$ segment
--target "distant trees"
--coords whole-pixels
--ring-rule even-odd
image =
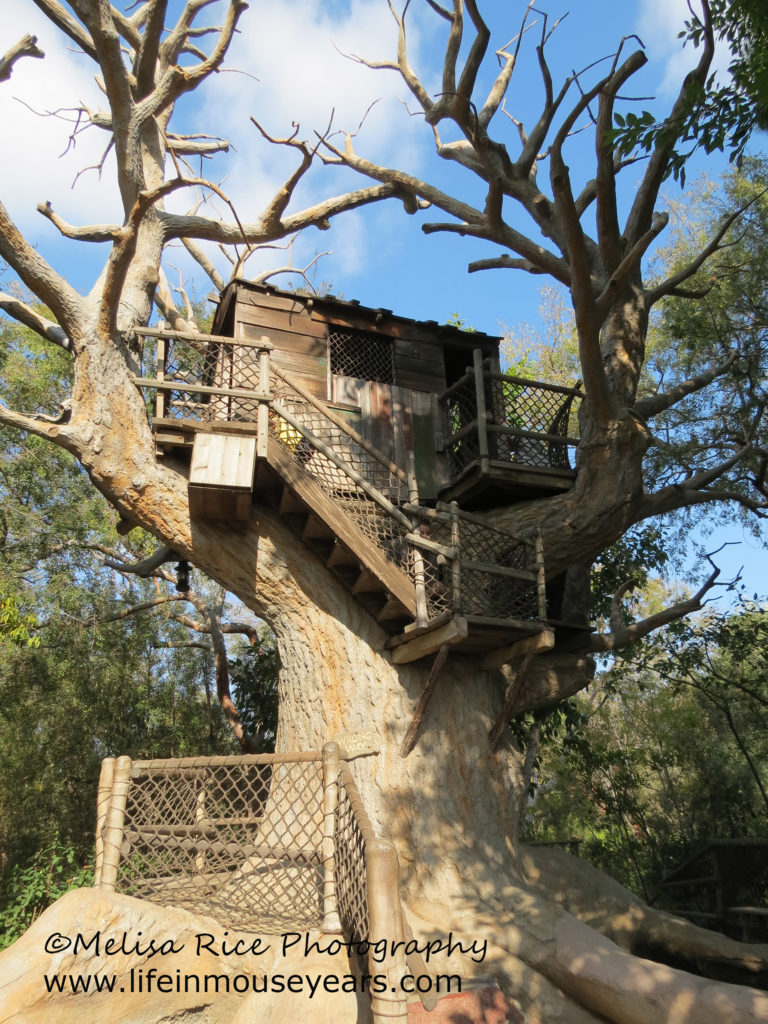
[[[643,896],[662,873],[708,838],[764,837],[768,832],[768,677],[762,656],[768,645],[768,611],[747,603],[738,614],[707,614],[694,623],[670,626],[671,635],[649,638],[639,651],[600,676],[590,694],[573,699],[572,730],[542,747],[538,799],[528,810],[527,835],[533,839],[582,838],[581,854]]]

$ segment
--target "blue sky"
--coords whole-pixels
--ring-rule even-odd
[[[227,190],[243,219],[254,219],[292,165],[290,154],[264,144],[249,119],[252,114],[275,136],[290,134],[293,121],[300,121],[302,138],[325,128],[332,116],[335,127],[353,129],[376,99],[355,142],[361,154],[443,183],[481,202],[474,183],[458,167],[436,167],[431,134],[421,120],[408,114],[406,91],[396,74],[368,71],[339,52],[381,59],[395,54],[395,26],[384,0],[291,0],[262,0],[245,13],[225,71],[212,79],[205,92],[178,109],[186,130],[221,133],[238,147],[226,160],[207,163],[205,173]],[[21,62],[0,94],[5,137],[15,141],[0,151],[2,198],[32,242],[83,291],[89,289],[107,252],[96,247],[61,241],[52,226],[35,212],[36,203],[49,200],[66,219],[79,224],[118,218],[113,168],[108,158],[100,178],[95,169],[77,173],[100,160],[106,139],[95,128],[79,136],[63,157],[70,128],[63,120],[38,115],[84,102],[96,109],[102,101],[90,67],[67,47],[40,15],[32,0],[3,0],[3,35],[8,44],[30,30],[38,34],[47,59]],[[319,251],[333,251],[319,262],[318,280],[330,282],[334,292],[414,318],[445,321],[454,313],[489,334],[538,317],[540,280],[510,270],[467,274],[468,260],[494,255],[493,247],[448,235],[424,236],[420,226],[425,217],[407,217],[397,203],[390,203],[341,218],[328,232],[308,231],[295,245],[295,263],[300,266]],[[682,50],[676,36],[687,14],[686,0],[576,0],[552,39],[548,52],[556,84],[574,69],[612,54],[622,36],[639,35],[649,62],[627,92],[652,98],[642,105],[664,111],[696,53]],[[433,93],[440,90],[439,65],[445,29],[422,2],[413,0],[410,41],[413,64]],[[541,98],[540,78],[532,57],[533,29],[508,95],[510,112],[531,124]],[[518,32],[523,4],[492,0],[481,7],[493,33],[492,47],[503,45]],[[297,197],[300,206],[355,184],[350,177],[321,171],[308,177]],[[571,141],[567,158],[577,183],[591,176],[589,132]],[[749,562],[753,589],[763,590],[762,573],[766,567],[762,547],[750,546],[740,554],[730,550],[723,558],[726,563]],[[630,168],[624,175],[624,195],[629,199],[643,170]],[[284,261],[284,254],[274,252],[249,265],[252,272]],[[195,273],[181,250],[170,259],[187,280]],[[564,2],[541,1],[552,22],[568,9]],[[716,174],[727,164],[719,158],[698,164]],[[514,125],[499,114],[499,131],[515,136]],[[201,295],[210,290],[210,283],[198,275],[195,284]],[[227,262],[215,251],[212,255],[226,277]],[[680,190],[670,181],[667,194],[677,199]],[[192,199],[178,196],[179,209],[188,208]],[[629,38],[627,52],[639,42]],[[727,534],[740,539],[740,529]]]

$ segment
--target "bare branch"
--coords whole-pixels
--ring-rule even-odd
[[[397,187],[386,184],[362,189],[329,199],[287,217],[269,231],[262,221],[237,225],[199,216],[171,214],[165,211],[158,211],[158,216],[162,223],[166,238],[188,238],[201,239],[228,244],[269,242],[307,226],[314,226],[323,229],[328,228],[330,218],[341,212],[358,208],[398,194]]]
[[[112,224],[90,225],[79,227],[69,224],[55,212],[49,202],[37,204],[37,211],[53,223],[63,236],[72,239],[93,242],[106,242],[115,241],[121,230],[120,224]]]
[[[633,411],[643,419],[648,419],[666,410],[687,396],[696,392],[706,387],[719,377],[724,375],[734,364],[738,357],[738,351],[733,351],[724,362],[682,382],[667,392],[647,397],[635,403]]]
[[[128,563],[111,558],[105,559],[105,565],[122,573],[132,574],[144,578],[151,576],[160,566],[170,561],[178,560],[179,555],[166,545],[162,545],[153,555],[134,563]]]
[[[60,326],[17,298],[4,292],[0,292],[0,308],[9,315],[47,340],[67,351],[71,351],[69,338]]]
[[[29,33],[18,42],[0,58],[0,82],[10,79],[15,63],[23,57],[44,58],[44,52],[37,47],[37,37]]]
[[[188,238],[183,237],[181,240],[184,246],[192,257],[206,273],[218,291],[223,291],[226,283],[213,264],[202,250],[193,242]]]
[[[27,242],[10,217],[4,206],[0,202],[0,254],[26,285],[50,310],[68,337],[74,341],[88,317],[88,310],[84,300],[43,258],[37,250]]]
[[[98,60],[93,40],[89,34],[57,0],[32,0],[36,5],[46,16],[52,22],[92,59],[98,63]]]
[[[612,651],[626,647],[663,626],[701,609],[704,597],[714,585],[720,573],[720,569],[714,565],[712,574],[692,597],[675,603],[663,610],[628,626],[624,626],[620,623],[618,614],[614,617],[612,610],[612,629],[610,633],[593,635],[591,639],[591,649],[593,653]],[[634,581],[628,581],[614,596],[613,604],[617,603],[629,587],[634,585]],[[706,558],[713,564],[710,556]]]
[[[669,163],[684,126],[688,108],[688,98],[695,83],[703,87],[707,78],[714,53],[714,36],[712,30],[708,0],[702,0],[704,15],[704,46],[697,66],[686,75],[665,126],[651,156],[642,182],[638,190],[625,226],[625,236],[630,246],[649,229],[654,208],[660,188],[669,167]]]

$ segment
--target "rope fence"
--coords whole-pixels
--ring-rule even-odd
[[[97,799],[95,886],[160,904],[206,914],[234,929],[263,934],[320,930],[327,934],[342,934],[360,950],[363,969],[387,977],[386,992],[371,994],[374,1023],[407,1022],[407,1005],[399,983],[407,970],[403,944],[405,928],[399,894],[399,869],[394,845],[374,832],[350,769],[337,743],[329,743],[320,751],[294,753],[132,761],[128,756],[103,760]],[[383,940],[388,952],[373,963],[365,948]]]

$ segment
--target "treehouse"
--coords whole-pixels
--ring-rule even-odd
[[[190,515],[236,523],[248,520],[253,503],[270,505],[391,634],[394,661],[409,661],[454,643],[497,664],[509,652],[552,643],[540,537],[490,526],[476,512],[495,506],[560,492],[571,487],[575,474],[568,451],[575,445],[576,390],[500,373],[499,338],[429,322],[417,322],[336,298],[302,295],[236,280],[222,291],[211,335],[187,335],[160,328],[141,332],[158,338],[155,376],[135,379],[154,394],[153,428],[159,454],[188,462]]]

